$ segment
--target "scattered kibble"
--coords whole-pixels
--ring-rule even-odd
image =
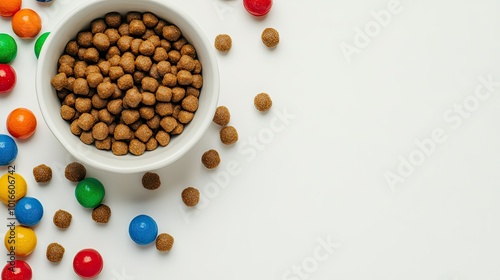
[[[279,34],[277,30],[273,28],[265,28],[262,33],[261,37],[262,41],[267,47],[272,48],[276,47],[279,43],[280,39]]]
[[[156,239],[156,246],[157,250],[164,252],[166,252],[170,251],[173,246],[174,242],[174,239],[170,234],[166,233],[162,233],[158,235]]]
[[[110,207],[104,204],[100,204],[100,205],[93,209],[92,214],[92,218],[95,222],[100,223],[107,223],[109,220],[111,216],[111,211]]]
[[[211,149],[203,153],[201,160],[203,164],[206,168],[211,169],[215,168],[219,165],[221,160],[220,159],[219,153],[215,150],[213,149]]]
[[[33,174],[34,178],[37,183],[46,183],[50,181],[52,177],[52,168],[44,164],[41,164],[33,168]]]
[[[262,112],[268,111],[272,106],[272,101],[270,97],[267,93],[260,93],[256,95],[254,99],[254,104],[257,109]]]
[[[235,127],[231,126],[224,126],[220,131],[220,139],[223,144],[229,145],[235,143],[238,139],[238,133]]]
[[[50,243],[47,247],[46,251],[46,255],[47,259],[51,262],[56,263],[60,262],[63,258],[65,252],[65,248],[61,245],[58,243]]]
[[[214,45],[217,50],[221,52],[229,52],[232,46],[232,38],[227,34],[220,34],[216,36]]]
[[[66,166],[65,171],[65,177],[70,181],[75,183],[80,181],[84,179],[86,175],[86,170],[85,166],[78,162],[71,162]]]
[[[159,188],[161,184],[160,178],[158,174],[153,172],[146,172],[142,177],[142,183],[143,187],[149,190],[155,190]]]
[[[216,109],[216,111],[213,118],[213,122],[221,126],[226,126],[230,121],[230,114],[229,109],[225,106],[218,106]]]
[[[69,227],[71,223],[72,219],[72,215],[68,212],[60,209],[61,210],[56,211],[53,218],[53,222],[57,227],[61,229],[65,229]]]
[[[189,207],[193,207],[197,205],[199,201],[200,195],[200,194],[199,190],[193,187],[188,187],[184,189],[181,194],[181,197],[185,205]]]

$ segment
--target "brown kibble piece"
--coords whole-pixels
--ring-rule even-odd
[[[128,145],[126,142],[122,141],[116,141],[112,143],[112,148],[111,148],[114,155],[124,155],[128,153]]]
[[[183,99],[181,104],[183,109],[190,112],[195,112],[198,108],[198,98],[192,95],[188,95]]]
[[[156,239],[156,246],[157,250],[164,252],[166,252],[170,251],[173,246],[174,242],[174,238],[170,235],[166,233],[162,233],[158,235]]]
[[[33,168],[33,174],[34,178],[37,183],[45,183],[50,181],[52,177],[52,169],[48,166],[44,164],[41,164]]]
[[[199,190],[193,187],[188,187],[184,189],[181,194],[181,197],[185,205],[189,207],[193,207],[197,205],[199,201],[200,195],[200,194]]]
[[[100,51],[107,51],[109,48],[111,44],[109,37],[106,34],[102,33],[96,33],[93,37],[93,44],[99,52]]]
[[[146,172],[142,177],[142,183],[143,187],[149,190],[155,190],[159,188],[161,184],[161,182],[160,178],[158,174],[153,172]]]
[[[227,107],[225,106],[218,106],[216,109],[216,111],[213,118],[213,122],[221,126],[226,126],[230,121],[230,113]]]
[[[224,126],[220,131],[220,139],[223,144],[229,145],[235,143],[238,139],[238,133],[236,129],[232,126]]]
[[[78,119],[78,124],[81,129],[85,131],[86,131],[90,130],[93,126],[95,124],[96,120],[93,115],[92,115],[89,113],[82,113]]]
[[[162,33],[163,37],[169,41],[173,42],[178,40],[181,35],[181,32],[179,28],[174,25],[168,25],[164,27],[163,28]]]
[[[278,31],[276,29],[272,28],[265,28],[262,33],[261,37],[262,41],[267,47],[271,48],[276,47],[279,43],[280,40]]]
[[[143,35],[146,31],[146,26],[145,26],[143,21],[138,19],[133,19],[129,24],[129,31],[131,35],[138,36]]]
[[[65,229],[69,227],[71,223],[72,219],[72,215],[68,212],[60,209],[61,210],[56,211],[53,217],[53,222],[57,227],[61,229]]]
[[[109,220],[111,216],[111,211],[110,207],[104,204],[100,204],[100,205],[93,209],[92,214],[92,218],[95,222],[100,223],[107,223]]]
[[[268,111],[272,106],[272,101],[270,97],[267,93],[260,93],[256,95],[254,99],[254,104],[257,109],[262,112]]]
[[[211,149],[203,153],[201,160],[203,164],[206,168],[211,169],[215,168],[219,165],[221,160],[220,159],[219,153],[215,150],[213,149]]]
[[[120,13],[116,12],[110,12],[105,15],[105,22],[107,25],[108,26],[113,28],[117,28],[121,25],[122,21],[122,17],[121,17]]]
[[[217,50],[223,52],[227,52],[231,49],[232,45],[232,40],[230,36],[226,34],[220,34],[216,36],[214,45]]]
[[[55,263],[57,263],[61,261],[64,255],[65,251],[64,247],[58,243],[50,243],[47,247],[46,252],[46,256],[49,261]]]
[[[84,179],[86,175],[86,170],[85,166],[80,163],[76,162],[71,162],[66,166],[65,171],[65,176],[69,181],[74,182],[78,182]]]

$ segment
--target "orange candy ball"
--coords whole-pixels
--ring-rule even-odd
[[[17,12],[14,15],[11,22],[13,31],[18,37],[23,38],[27,38],[27,39],[36,37],[39,32],[41,31],[42,25],[41,17],[33,10],[29,9],[22,9]]]
[[[1,0],[0,3],[0,16],[5,17],[12,17],[16,12],[20,10],[22,2],[22,0]]]
[[[37,124],[37,120],[33,112],[28,109],[24,108],[15,109],[8,115],[6,123],[8,132],[14,137],[18,139],[26,139],[32,136],[35,132]]]

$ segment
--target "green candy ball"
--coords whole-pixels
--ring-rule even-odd
[[[8,34],[2,33],[0,33],[0,63],[5,64],[12,62],[15,58],[17,54],[17,44],[14,38]]]
[[[38,37],[35,43],[34,47],[34,51],[37,58],[39,58],[40,53],[43,45],[47,38],[50,33],[51,32],[46,32],[44,33]]]
[[[75,196],[77,200],[83,207],[88,208],[94,208],[100,205],[105,195],[105,190],[103,184],[98,180],[94,178],[85,178],[76,185],[75,192]]]

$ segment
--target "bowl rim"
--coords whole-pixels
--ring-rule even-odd
[[[210,125],[217,106],[220,88],[220,78],[216,55],[206,35],[198,24],[184,11],[170,3],[157,0],[137,1],[132,1],[128,3],[132,7],[126,11],[148,10],[138,7],[144,5],[150,7],[161,7],[164,11],[150,11],[160,18],[177,25],[187,25],[192,33],[184,34],[186,30],[179,26],[184,37],[194,37],[199,44],[195,47],[198,53],[202,52],[204,56],[199,58],[202,62],[204,83],[200,93],[200,102],[207,94],[204,115],[198,115],[201,105],[198,109],[193,120],[180,135],[175,136],[175,138],[183,138],[184,143],[174,145],[176,149],[171,148],[167,149],[177,139],[173,140],[165,147],[160,146],[156,149],[164,149],[172,153],[166,156],[156,151],[146,151],[141,157],[129,154],[122,156],[113,155],[111,151],[105,151],[99,150],[92,145],[91,149],[100,154],[107,153],[106,157],[95,159],[89,156],[89,146],[80,141],[77,136],[71,134],[78,142],[71,140],[60,131],[53,118],[56,113],[48,111],[48,103],[46,90],[42,84],[48,81],[42,79],[47,76],[45,64],[54,62],[46,62],[46,57],[49,52],[53,52],[52,46],[61,46],[62,42],[57,42],[58,35],[51,36],[65,29],[70,21],[80,13],[94,13],[95,7],[110,7],[119,3],[123,5],[123,0],[92,0],[75,7],[55,25],[45,42],[40,54],[37,66],[35,84],[37,101],[45,123],[53,135],[66,150],[79,161],[97,169],[115,173],[135,173],[158,169],[170,165],[180,158],[195,146],[205,133]],[[183,22],[172,21],[160,15],[165,13],[172,14]],[[182,137],[186,131],[194,126],[195,120],[197,129],[190,131],[189,138]],[[123,164],[125,158],[134,160],[134,164]],[[101,11],[102,16],[114,10],[110,9]],[[208,72],[211,79],[204,79]],[[75,28],[74,35],[80,30]],[[95,18],[89,18],[88,24]],[[190,39],[186,38],[189,42],[193,43]],[[60,118],[59,111],[56,115]],[[55,96],[55,88],[52,92]],[[136,165],[139,161],[142,165]],[[55,70],[58,65],[54,65]],[[67,128],[69,132],[69,123]]]

